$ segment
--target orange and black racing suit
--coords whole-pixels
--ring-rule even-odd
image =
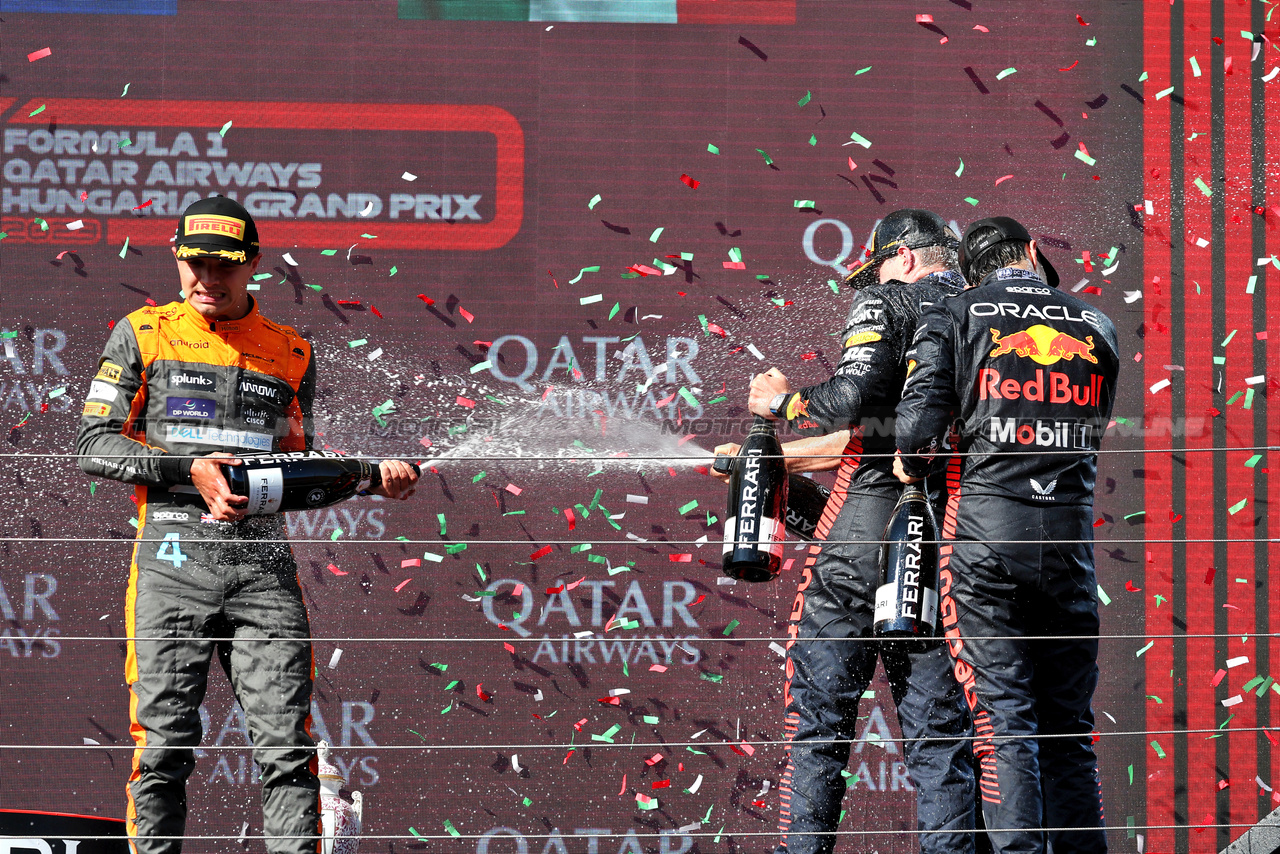
[[[254,517],[233,524],[209,519],[190,480],[192,459],[218,450],[235,453],[302,450],[310,447],[314,370],[310,345],[292,329],[262,318],[255,303],[246,317],[235,321],[208,321],[184,302],[136,310],[114,326],[87,396],[76,445],[86,473],[136,484],[138,525],[126,601],[127,636],[126,678],[131,690],[131,730],[136,746],[128,787],[128,832],[138,853],[171,854],[180,851],[186,816],[185,786],[201,736],[199,707],[204,697],[211,655],[216,652],[244,711],[262,778],[264,829],[271,852],[317,852],[319,820],[314,745],[309,732],[313,669],[308,619],[281,515]]]
[[[1105,852],[1106,846],[1096,757],[1093,751],[1091,699],[1096,686],[1099,621],[1092,544],[1092,507],[1098,449],[1110,416],[1118,372],[1117,339],[1112,321],[1090,304],[1049,287],[1030,271],[1006,267],[988,276],[982,284],[927,311],[909,358],[916,361],[899,407],[897,444],[909,474],[928,471],[927,454],[959,415],[961,463],[948,476],[949,493],[939,565],[940,620],[974,720],[982,806],[992,846],[998,852]]]
[[[791,394],[782,413],[797,432],[820,435],[851,428],[852,435],[805,562],[793,608],[787,648],[784,731],[789,744],[788,761],[780,787],[780,854],[827,854],[834,847],[852,741],[857,739],[858,705],[872,678],[878,656],[885,665],[905,742],[900,759],[896,743],[885,746],[890,774],[854,775],[854,788],[915,787],[922,852],[974,852],[975,800],[969,716],[940,641],[883,642],[873,639],[874,599],[879,582],[878,543],[903,488],[892,474],[893,416],[907,370],[906,354],[923,307],[959,293],[964,283],[958,274],[944,271],[909,284],[895,281],[857,291],[843,338],[843,353],[832,379]]]

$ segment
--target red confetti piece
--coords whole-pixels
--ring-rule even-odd
[[[326,568],[336,576],[343,576],[349,573],[341,570],[333,564],[331,562]]]
[[[1100,518],[1093,523],[1093,528],[1097,528],[1105,524],[1105,520]]]
[[[28,54],[27,57],[30,63],[51,55],[51,48],[47,47]]]
[[[505,641],[503,644],[504,649],[510,653],[515,654],[515,649],[513,645]]]
[[[1223,790],[1229,787],[1230,785],[1229,779],[1224,779],[1219,781],[1218,786],[1219,791]]]
[[[652,672],[665,673],[668,669],[666,666],[658,664],[654,664],[650,666],[649,671]]]
[[[405,586],[409,584],[412,579],[411,578],[407,578],[394,588],[394,592],[399,593]]]
[[[1171,510],[1169,513],[1171,523],[1175,523],[1179,521],[1183,518],[1182,514],[1178,514]]]
[[[582,732],[583,726],[588,722],[588,718],[584,718],[573,724],[574,729],[578,732]]]
[[[380,318],[383,318],[383,316],[377,308],[371,304],[370,309],[373,314]]]
[[[1086,286],[1083,290],[1084,293],[1094,294],[1099,295],[1103,293],[1100,287],[1089,285],[1091,286]]]
[[[735,262],[727,261],[722,263],[723,269],[745,270],[746,268],[745,262]]]
[[[152,203],[152,199],[148,199],[141,204],[131,209],[134,210],[140,210],[149,207]]]
[[[692,558],[692,555],[688,553],[682,554],[673,554],[669,555],[669,560],[672,562],[691,562]]]
[[[1076,17],[1077,21],[1083,26],[1089,26],[1089,23],[1084,20],[1081,15],[1077,14]]]
[[[158,305],[155,300],[151,298],[147,298],[145,301],[147,305],[154,307]]]
[[[627,775],[624,773],[622,780],[622,784],[619,792],[619,796],[625,795],[626,789],[626,785]]]
[[[988,33],[990,32],[988,28],[982,25],[974,25],[973,29],[984,33]]]
[[[656,753],[649,758],[645,760],[645,764],[649,766],[655,765],[659,762],[664,760],[665,757],[660,753]]]
[[[473,400],[461,396],[457,396],[456,401],[457,404],[468,408],[474,408],[476,404]]]
[[[478,683],[476,686],[476,693],[478,697],[481,701],[487,702],[491,699],[490,695],[482,690],[482,683]]]
[[[562,584],[558,586],[553,588],[546,588],[545,593],[547,595],[554,595],[559,593],[564,590],[564,585]]]
[[[696,189],[700,184],[700,182],[692,178],[686,174],[681,174],[681,181],[691,188]]]
[[[1263,729],[1263,732],[1272,744],[1273,745],[1278,745],[1277,739],[1272,733],[1271,731]]]
[[[616,697],[606,697],[602,698],[598,698],[598,702],[605,704],[615,705],[620,705],[620,700]]]
[[[401,561],[401,568],[414,567],[421,567],[421,559],[417,558],[407,559]]]
[[[812,351],[804,353],[799,357],[804,361],[811,361],[817,359],[817,353]]]
[[[848,161],[850,171],[855,171],[857,167],[856,163],[849,156]]]
[[[418,294],[417,297],[423,301],[427,305],[434,305],[435,301],[434,299],[428,297],[424,294]]]
[[[1014,177],[1012,174],[1002,176],[1002,177],[996,180],[994,186],[1000,185],[1001,183]]]
[[[1082,253],[1082,259],[1085,271],[1088,272],[1092,272],[1093,270],[1089,251],[1085,249]]]
[[[677,392],[673,392],[671,395],[659,401],[657,401],[656,406],[661,407],[666,405],[670,403],[675,399]]]
[[[1205,585],[1210,584],[1213,582],[1216,572],[1216,568],[1211,566],[1207,569],[1204,581]]]
[[[750,756],[754,754],[755,748],[751,745],[743,741],[740,745],[731,744],[729,745],[732,750],[740,755],[745,755]]]
[[[463,316],[469,324],[474,322],[474,315],[466,309],[459,306],[458,309],[459,314]]]
[[[513,590],[513,595],[517,597],[522,596],[524,589],[523,583],[518,583]]]
[[[523,489],[514,485],[513,483],[508,483],[504,489],[508,492],[515,496],[519,496],[522,493]]]
[[[567,763],[576,750],[570,749],[566,755],[565,759],[563,760],[562,765],[567,765]]]
[[[1127,580],[1125,584],[1125,589],[1130,592],[1141,592],[1142,588],[1134,586],[1133,582],[1131,580]]]
[[[1211,681],[1211,686],[1216,687],[1220,684],[1222,680],[1226,675],[1226,671],[1223,669],[1219,669]]]
[[[424,448],[429,448],[433,445],[431,439],[424,437],[419,440],[421,445],[422,444]]]
[[[343,306],[360,306],[361,304],[360,300],[336,300],[337,304]]]
[[[707,327],[709,332],[720,335],[722,337],[727,337],[727,334],[723,328],[716,324],[708,321]]]
[[[1078,64],[1079,60],[1077,60],[1067,67],[1057,69],[1061,72],[1069,71],[1075,68]]]
[[[563,512],[568,521],[568,530],[573,531],[576,527],[576,518],[572,508],[565,508]]]
[[[705,594],[700,594],[696,600],[691,604],[696,606],[701,603],[705,600],[706,596]]]
[[[554,547],[548,545],[541,548],[530,555],[530,560],[535,561],[551,553]]]
[[[666,779],[668,780],[654,781],[651,784],[651,789],[659,789],[666,788],[670,786],[670,780]]]
[[[933,23],[935,18],[930,14],[916,14],[915,19],[916,23]]]

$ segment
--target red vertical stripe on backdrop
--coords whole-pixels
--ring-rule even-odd
[[[1255,267],[1252,274],[1258,275],[1253,299],[1266,299],[1266,329],[1275,331],[1266,339],[1267,413],[1267,445],[1280,445],[1280,418],[1275,407],[1280,404],[1273,381],[1280,378],[1280,298],[1267,292],[1280,278],[1274,267]],[[1271,542],[1268,547],[1268,565],[1277,569],[1268,586],[1269,614],[1280,618],[1280,583],[1275,582],[1280,575],[1280,542],[1276,541],[1278,524],[1276,510],[1280,505],[1280,454],[1268,451],[1253,471],[1256,478],[1265,478]],[[1270,207],[1280,208],[1280,193],[1275,185],[1275,164],[1280,163],[1280,134],[1264,131],[1267,188],[1264,198],[1267,206],[1266,249],[1257,255],[1280,254],[1280,218]],[[1280,88],[1273,84],[1264,84],[1265,100],[1265,128],[1270,128],[1273,121],[1280,120]],[[1271,774],[1265,781],[1272,786],[1280,777],[1280,749],[1271,747]],[[1274,669],[1280,660],[1280,639],[1273,622],[1269,659]],[[1280,705],[1274,692],[1268,691],[1266,695],[1271,711],[1271,726],[1274,730],[1280,720]],[[1280,21],[1268,25],[1267,37],[1274,43],[1280,36]],[[1268,73],[1277,60],[1270,59],[1259,62],[1254,74]],[[1271,469],[1269,473],[1262,473],[1263,468]],[[1263,45],[1264,53],[1270,45]]]
[[[1142,364],[1131,369],[1143,378],[1143,423],[1148,425],[1171,416],[1171,388],[1152,396],[1145,389],[1167,376],[1162,366],[1170,363],[1170,227],[1170,98],[1155,100],[1153,93],[1166,86],[1169,65],[1170,11],[1166,0],[1147,0],[1144,6],[1144,67],[1153,74],[1144,105],[1143,197],[1153,202],[1153,215],[1144,216],[1144,332]],[[1145,545],[1146,634],[1167,635],[1173,632],[1172,616],[1179,610],[1173,598],[1172,551],[1169,542],[1153,542]],[[1146,701],[1146,730],[1164,733],[1171,731],[1174,721],[1173,648],[1170,640],[1158,640],[1144,656],[1146,694],[1161,697],[1164,702]],[[1175,824],[1174,807],[1173,738],[1164,734],[1153,737],[1161,742],[1166,755],[1162,760],[1149,745],[1146,750],[1146,816],[1137,824],[1170,826]],[[1172,464],[1168,453],[1147,453],[1140,464],[1146,471],[1144,504],[1146,536],[1154,540],[1169,540],[1171,528],[1168,515],[1158,509],[1168,496]],[[1174,832],[1169,829],[1148,830],[1145,851],[1173,852]],[[1150,448],[1169,447],[1169,437],[1148,431],[1145,443]],[[1156,593],[1167,598],[1163,605],[1157,607]]]
[[[1225,208],[1225,331],[1238,330],[1225,349],[1214,344],[1216,353],[1226,356],[1224,388],[1228,396],[1245,387],[1244,379],[1253,375],[1253,299],[1243,292],[1254,263],[1252,241],[1253,215],[1250,210],[1252,179],[1252,80],[1238,71],[1227,77],[1220,65],[1212,70],[1224,82]],[[1228,564],[1226,604],[1234,607],[1226,609],[1229,656],[1249,655],[1251,665],[1230,669],[1226,696],[1234,696],[1258,671],[1255,579],[1263,568],[1254,566],[1254,543],[1245,541],[1227,544]],[[1259,811],[1260,803],[1253,780],[1257,773],[1257,733],[1244,731],[1228,736],[1230,778],[1229,803],[1230,839],[1234,839],[1270,810]],[[1229,507],[1245,497],[1251,499],[1244,510],[1227,518],[1226,537],[1247,540],[1254,536],[1253,472],[1243,464],[1253,452],[1236,450],[1225,453],[1226,496],[1215,502]],[[1226,444],[1230,449],[1254,445],[1254,412],[1243,408],[1243,398],[1234,407],[1226,407]],[[1251,30],[1251,8],[1224,2],[1223,36]],[[1225,711],[1237,713],[1228,728],[1246,730],[1257,726],[1257,703],[1267,701],[1245,692],[1244,702]],[[1230,57],[1234,69],[1250,68],[1251,42],[1236,38],[1224,39],[1224,57]]]
[[[1184,146],[1183,185],[1178,189],[1184,197],[1184,280],[1174,283],[1183,293],[1183,397],[1186,416],[1202,415],[1214,405],[1213,256],[1224,249],[1212,243],[1200,248],[1195,241],[1212,239],[1212,198],[1206,197],[1195,181],[1212,186],[1211,147],[1211,73],[1207,59],[1201,64],[1202,74],[1194,77],[1189,60],[1207,58],[1213,2],[1183,3],[1183,32],[1174,36],[1183,39]],[[1186,600],[1184,604],[1188,638],[1185,672],[1175,674],[1185,680],[1187,744],[1186,769],[1187,821],[1196,840],[1195,828],[1216,825],[1217,781],[1216,740],[1204,737],[1219,724],[1218,690],[1209,683],[1219,666],[1213,637],[1194,637],[1214,634],[1217,609],[1214,584],[1203,583],[1207,569],[1215,563],[1213,542],[1186,544]],[[1172,497],[1185,520],[1173,526],[1174,536],[1210,541],[1214,536],[1214,521],[1220,499],[1187,501],[1214,483],[1214,455],[1189,449],[1213,447],[1212,428],[1196,434],[1186,431],[1185,492]],[[1212,847],[1215,830],[1204,831],[1206,844]],[[1201,135],[1191,142],[1184,139],[1199,130]],[[1220,576],[1227,567],[1216,567]]]
[[[759,24],[790,25],[796,22],[796,0],[709,0],[677,0],[677,20],[679,24]]]

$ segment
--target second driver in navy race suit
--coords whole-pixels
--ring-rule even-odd
[[[1093,751],[1091,699],[1096,686],[1099,621],[1092,545],[1093,499],[1098,449],[1110,416],[1119,366],[1114,325],[1098,308],[1056,289],[1058,277],[1024,227],[1005,216],[972,223],[961,245],[960,264],[972,288],[927,310],[908,359],[912,366],[898,411],[897,444],[902,457],[895,469],[905,482],[929,471],[928,455],[959,417],[959,454],[947,475],[949,499],[942,527],[939,567],[940,622],[974,721],[982,807],[992,848],[998,852],[1104,852],[1106,845],[1096,757]]]
[[[780,786],[780,854],[829,854],[835,845],[852,741],[857,738],[858,704],[872,679],[878,657],[884,662],[905,741],[903,756],[916,795],[920,850],[950,854],[974,852],[975,794],[968,713],[941,642],[883,643],[873,639],[874,598],[879,581],[878,543],[903,488],[892,475],[893,417],[906,370],[905,356],[922,307],[960,292],[964,282],[955,270],[956,235],[936,213],[906,208],[889,214],[875,227],[869,260],[846,279],[856,290],[835,375],[825,382],[794,391],[776,368],[754,378],[748,405],[754,414],[785,421],[805,438],[783,445],[789,472],[838,467],[837,479],[805,560],[793,607],[787,642],[784,733],[789,744],[787,765]],[[736,446],[724,445],[716,453],[736,453]]]

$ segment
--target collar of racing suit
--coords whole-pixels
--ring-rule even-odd
[[[1050,287],[1040,275],[1033,271],[1015,267],[1004,267],[996,270],[987,275],[976,287],[983,287],[997,281],[1016,280],[1033,281],[1037,284],[1046,288]]]
[[[189,303],[183,300],[184,316],[187,321],[193,323],[203,329],[222,335],[245,332],[254,328],[261,324],[262,318],[259,312],[256,300],[250,295],[250,305],[248,313],[242,318],[235,320],[208,320]]]

